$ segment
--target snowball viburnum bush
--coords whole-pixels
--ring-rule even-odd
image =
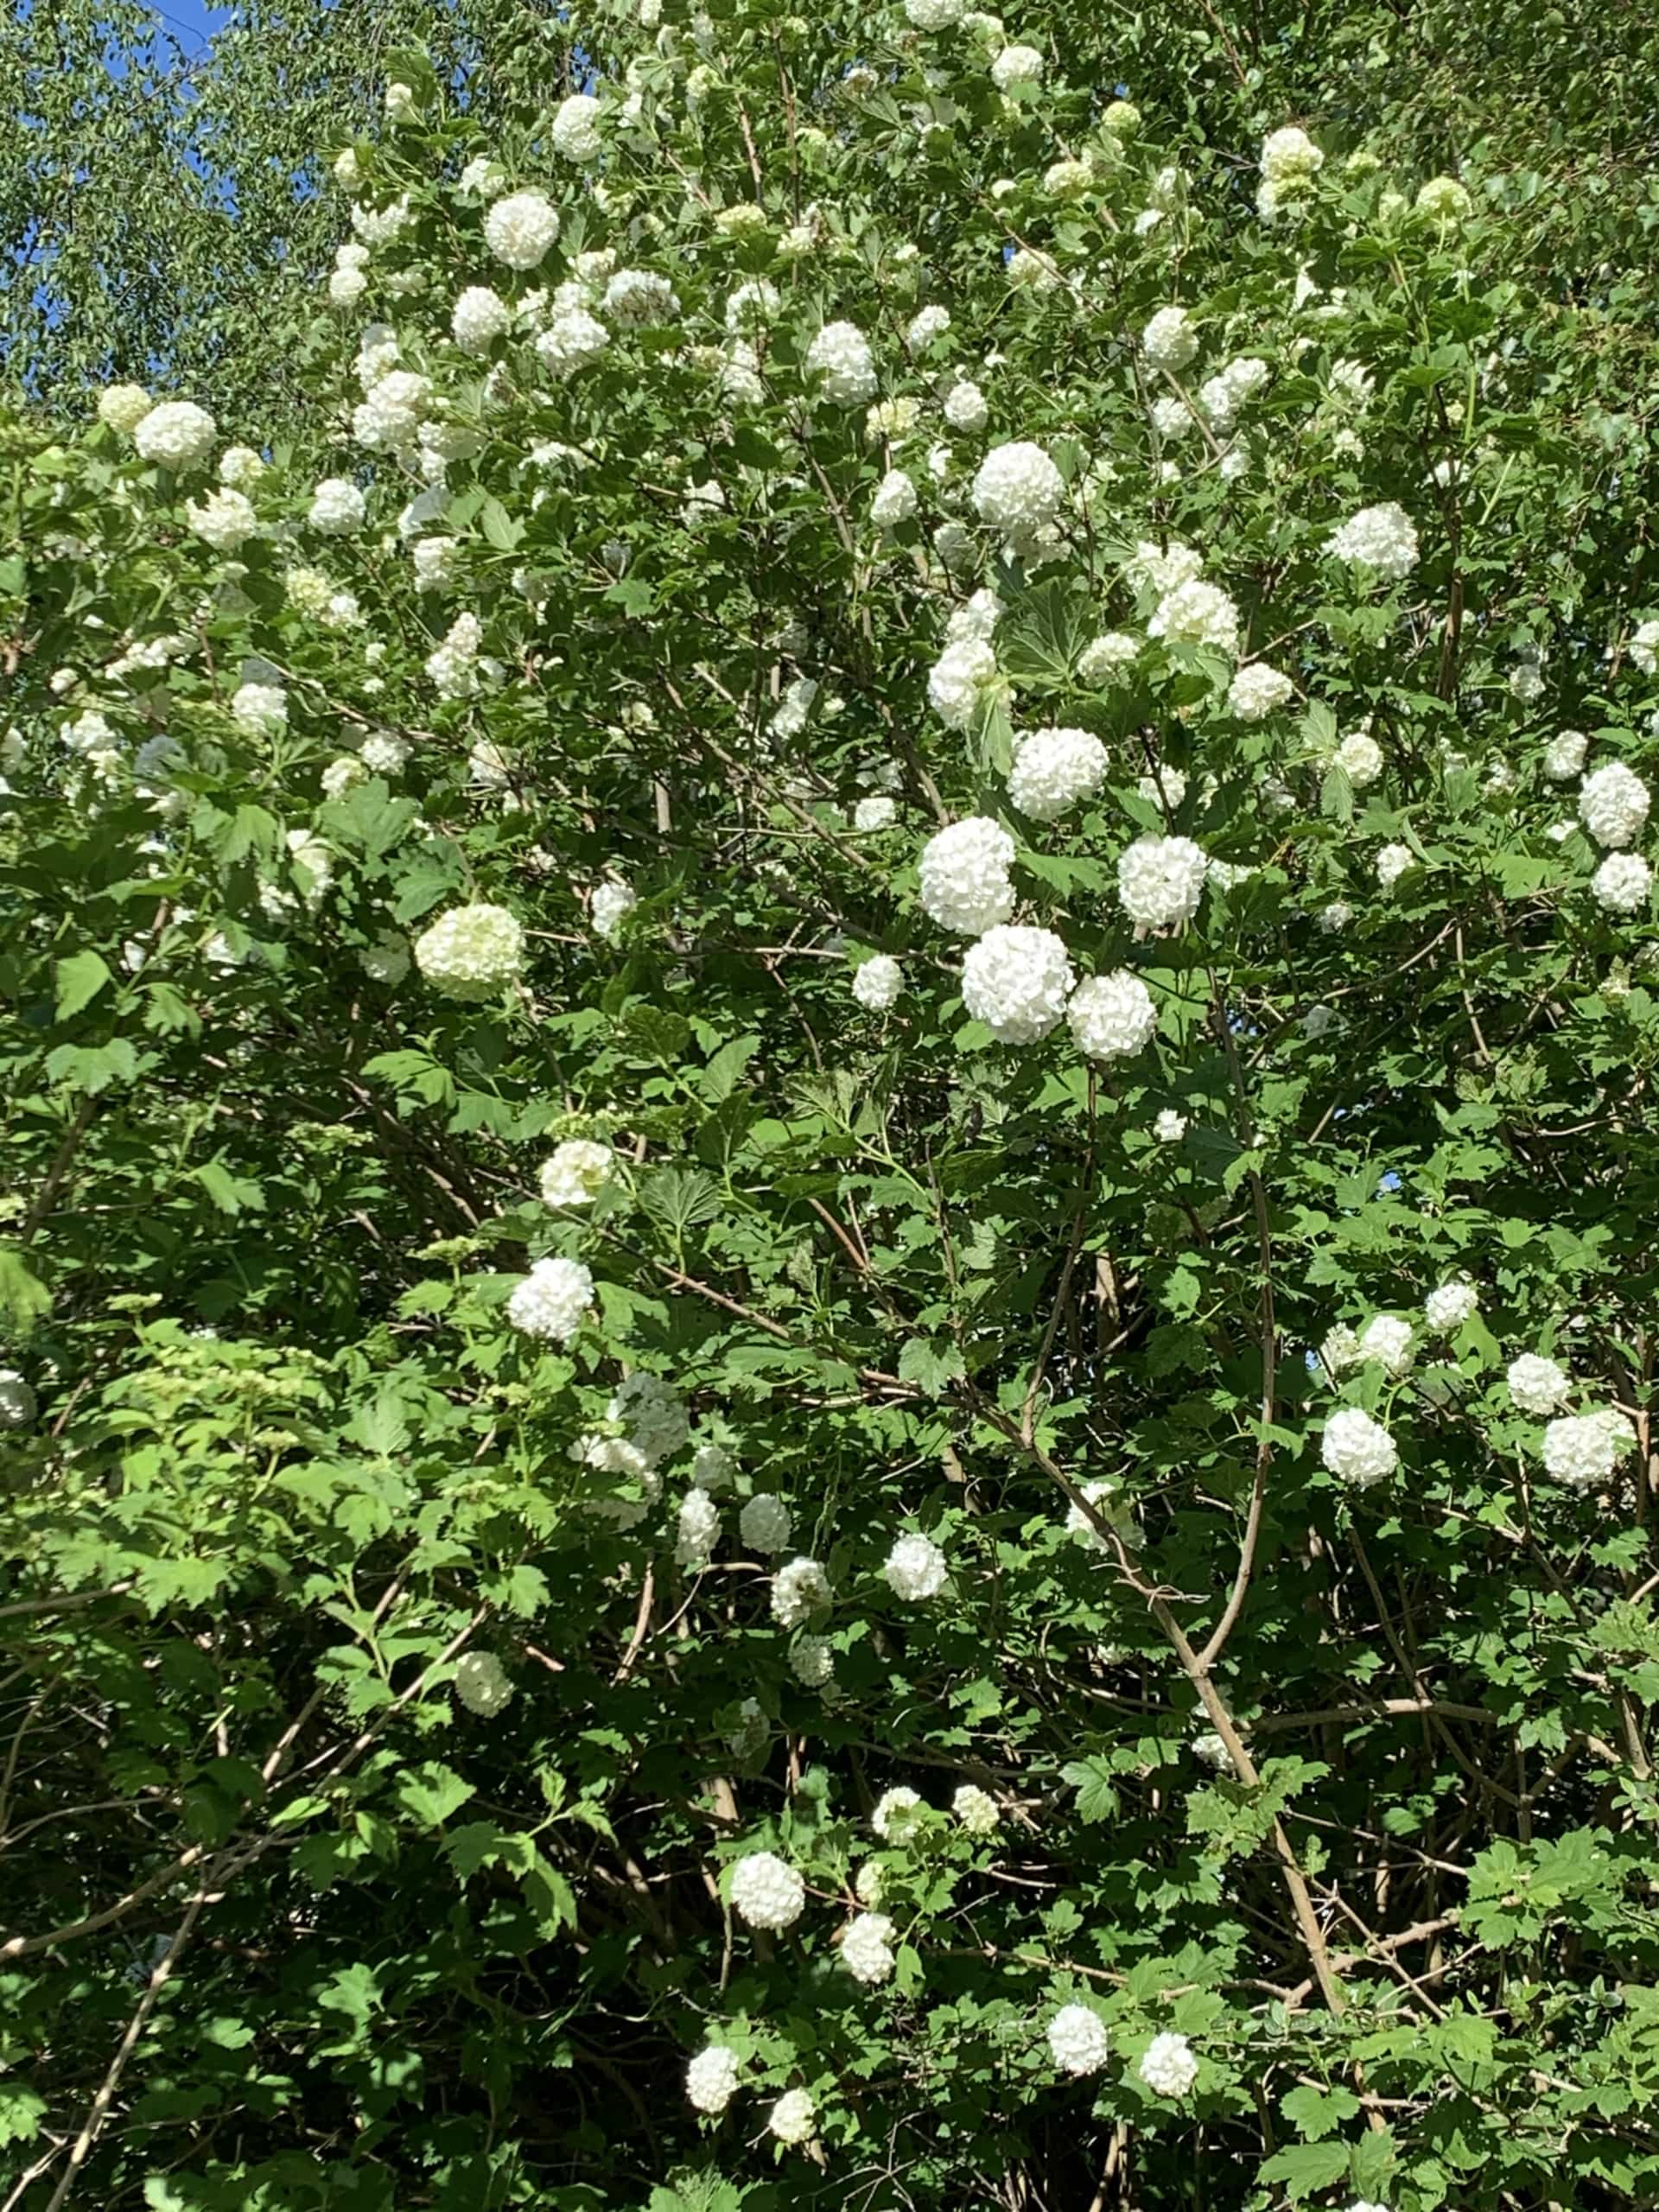
[[[559,18],[560,65],[477,9],[452,46],[319,79],[274,12],[135,134],[86,10],[22,10],[19,67],[54,92],[29,136],[38,275],[5,308],[0,725],[9,1193],[0,1243],[10,1768],[0,1794],[19,2090],[0,2110],[44,2201],[71,2167],[88,2202],[238,2202],[298,2173],[315,2196],[569,2194],[569,2133],[539,2126],[552,2054],[594,2202],[789,2200],[1086,2204],[1127,2112],[1136,2204],[1176,2212],[1201,2158],[1233,2199],[1443,2200],[1446,2018],[1490,2024],[1458,2184],[1485,2212],[1553,2202],[1562,2158],[1659,2197],[1654,2054],[1620,2029],[1612,2110],[1603,1990],[1659,1950],[1659,1907],[1636,1872],[1658,1739],[1641,1675],[1653,1543],[1652,1063],[1659,620],[1647,592],[1650,10],[1602,10],[1594,118],[1572,94],[1570,41],[1433,1],[1313,11],[1294,41],[1074,4],[1002,20],[955,0],[695,10],[632,1]],[[170,253],[101,299],[112,196],[166,209],[190,312],[156,327]],[[178,143],[258,59],[173,189],[126,192],[131,145]],[[1306,2082],[1365,2080],[1386,2131],[1286,2093],[1286,2004]],[[261,146],[230,227],[202,228],[242,132]],[[421,2056],[421,2096],[387,2101],[370,2048]],[[1571,1945],[1511,1903],[1559,1891],[1569,1868]],[[1491,90],[1524,29],[1534,100]],[[289,2079],[314,2050],[336,2056],[321,2103]],[[257,2066],[208,2065],[231,2019]]]

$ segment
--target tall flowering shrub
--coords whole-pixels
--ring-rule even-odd
[[[794,18],[753,0],[695,19],[648,1],[579,24],[587,73],[489,137],[417,53],[391,59],[376,129],[331,152],[340,235],[303,368],[325,462],[190,392],[111,386],[77,437],[8,423],[3,838],[9,1204],[0,1256],[8,1530],[0,2111],[21,2207],[836,2205],[1516,2207],[1641,2202],[1654,2183],[1654,1257],[1652,777],[1659,765],[1659,587],[1647,578],[1644,342],[1628,296],[1548,284],[1516,248],[1507,174],[1415,175],[1393,149],[1275,115],[1247,144],[1176,144],[1122,98],[1104,47],[933,0]]]

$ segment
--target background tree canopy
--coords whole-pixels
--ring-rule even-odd
[[[1659,1019],[1650,790],[1659,758],[1651,13],[1453,7],[1035,6],[1003,22],[949,0],[871,5],[252,6],[188,67],[143,8],[70,0],[1,28],[10,412],[0,417],[0,1029],[9,1195],[0,1204],[0,2209],[176,2212],[784,2212],[784,2208],[1535,2212],[1650,2202],[1659,2184],[1655,1378]]]

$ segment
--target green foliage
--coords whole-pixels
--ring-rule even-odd
[[[901,10],[723,4],[705,22],[340,4],[245,14],[189,82],[104,65],[139,10],[37,7],[0,31],[1,82],[41,129],[8,156],[7,206],[36,193],[67,321],[13,297],[7,373],[32,404],[0,427],[3,1091],[0,1413],[8,1539],[0,1606],[0,2141],[15,2212],[82,2202],[177,2212],[781,2212],[785,2206],[1502,2209],[1645,2203],[1659,2190],[1653,1395],[1658,1027],[1653,900],[1610,907],[1552,740],[1655,778],[1653,336],[1643,80],[1592,81],[1654,42],[1631,11],[1535,26],[1521,96],[1493,71],[1514,8],[1308,10],[1273,36],[1243,10],[1038,9],[1008,29],[1047,55],[1043,83],[1000,92],[971,27],[918,35]],[[944,820],[1003,822],[1020,921],[1058,934],[1077,973],[1144,985],[1151,1033],[1089,1061],[1066,1024],[1006,1044],[921,896],[919,850]],[[132,377],[213,404],[259,527],[227,554],[196,527],[212,468],[173,472],[86,406],[87,380]],[[1036,440],[1064,480],[1052,537],[982,528],[969,487],[988,448]],[[534,272],[495,258],[462,168],[484,154],[558,206],[560,242]],[[1054,724],[1100,741],[1105,778],[1048,821],[1010,800],[1018,744]],[[1125,849],[1173,833],[1211,863],[1187,919],[1137,928],[1119,890]],[[1575,1483],[1508,1366],[1546,1354],[1618,1450]],[[433,391],[435,436],[365,439],[375,322]],[[481,905],[520,925],[518,957],[447,994],[426,931]],[[1327,155],[1300,201],[1264,224],[1251,207],[1262,134],[1297,114]],[[823,404],[804,357],[834,321],[868,335],[884,415]],[[1392,580],[1331,557],[1337,525],[1384,501],[1410,515],[1418,555]],[[989,629],[995,672],[955,728],[928,690],[952,617]],[[356,304],[326,296],[347,211],[408,198]],[[600,358],[563,379],[533,344],[569,283],[609,325]],[[1242,647],[1166,618],[1181,546],[1231,599]],[[604,95],[596,171],[564,158],[549,120],[584,56]],[[529,1333],[521,1286],[548,1260],[591,1273],[580,1326]],[[795,1920],[749,1925],[737,1865],[764,1849],[804,1881]],[[1399,1465],[1362,1484],[1326,1446],[1339,1411],[1383,1425]],[[630,326],[588,253],[671,279],[676,310]],[[1046,2031],[1073,2004],[1105,2026],[1106,2063],[1071,2075]],[[473,353],[451,334],[456,295],[490,284],[518,319]],[[1204,351],[1160,378],[1141,333],[1179,297]],[[687,2101],[686,2062],[713,2041],[741,2077],[723,2118]],[[778,288],[751,362],[731,353],[728,301],[757,278]],[[318,477],[359,485],[369,521],[336,537],[308,519]],[[1247,660],[1284,671],[1294,696],[1251,720],[1230,688]],[[1200,386],[1239,355],[1267,365],[1232,422]],[[958,372],[983,384],[991,428],[954,430],[938,404]],[[890,468],[912,475],[918,513],[879,531],[869,506]],[[1414,1323],[1408,1363],[1344,1344],[1384,1316]],[[1180,2094],[1141,2071],[1164,2034],[1198,2061]],[[1457,168],[1465,213],[1414,211],[1429,169]],[[872,954],[903,964],[890,1010],[851,987]],[[789,2092],[813,2102],[804,2145],[766,2127]],[[1120,79],[1142,109],[1138,132],[1103,119]],[[1090,648],[1115,632],[1136,651],[1103,677]]]

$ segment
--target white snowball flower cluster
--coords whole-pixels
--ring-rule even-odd
[[[1643,781],[1622,761],[1611,760],[1586,776],[1580,790],[1579,810],[1580,820],[1598,842],[1618,851],[1636,842],[1647,819],[1650,806],[1650,794]]]
[[[874,832],[890,827],[897,818],[898,808],[896,800],[886,793],[877,793],[861,798],[855,806],[854,828],[860,832]]]
[[[143,460],[181,474],[205,466],[217,441],[218,430],[214,417],[202,407],[188,401],[167,401],[146,409],[132,430],[133,442]]]
[[[944,1588],[949,1573],[944,1553],[925,1535],[912,1532],[898,1538],[881,1569],[884,1578],[896,1596],[909,1602],[921,1602],[937,1596]]]
[[[735,2055],[724,2046],[710,2045],[696,2054],[688,2063],[685,2079],[687,2098],[698,2111],[714,2116],[724,2113],[740,2086],[741,2069]]]
[[[1014,895],[1008,874],[1015,853],[1014,840],[1000,824],[986,817],[971,817],[949,825],[934,835],[924,847],[919,864],[921,904],[936,924],[959,934],[978,936],[1007,921],[1014,908]]]
[[[34,1389],[17,1370],[8,1368],[0,1370],[0,1428],[15,1429],[29,1426],[36,1417],[37,1402]]]
[[[1235,1765],[1232,1757],[1221,1736],[1214,1731],[1206,1731],[1195,1735],[1190,1748],[1201,1764],[1217,1772],[1233,1772]]]
[[[771,1599],[772,1616],[785,1628],[797,1628],[828,1609],[833,1602],[833,1593],[823,1566],[808,1557],[797,1557],[778,1571],[773,1580]]]
[[[900,1784],[887,1790],[874,1808],[871,1823],[877,1835],[884,1841],[900,1847],[919,1834],[925,1822],[927,1808],[918,1792]]]
[[[776,287],[765,278],[756,277],[739,284],[728,296],[724,311],[725,326],[729,335],[737,336],[767,327],[778,317],[783,302]]]
[[[1306,131],[1296,126],[1287,126],[1273,131],[1263,140],[1259,165],[1264,181],[1280,198],[1296,190],[1312,180],[1324,164],[1324,153]]]
[[[1176,2032],[1163,2032],[1154,2037],[1141,2060],[1137,2071],[1143,2083],[1159,2095],[1174,2099],[1184,2098],[1192,2088],[1198,2074],[1198,2062],[1186,2037]]]
[[[1131,1057],[1141,1051],[1157,1029],[1157,1009],[1145,984],[1133,972],[1120,969],[1106,976],[1085,979],[1074,992],[1067,1010],[1068,1023],[1079,1049],[1090,1059],[1104,1062]]]
[[[456,1697],[467,1710],[483,1718],[493,1718],[508,1704],[514,1694],[514,1687],[498,1656],[491,1651],[466,1651],[456,1662],[454,1683]]]
[[[1389,1314],[1380,1314],[1373,1318],[1359,1333],[1357,1345],[1361,1360],[1378,1362],[1390,1375],[1402,1374],[1410,1363],[1413,1352],[1413,1331],[1409,1323]]]
[[[575,1337],[594,1301],[594,1279],[583,1264],[563,1256],[549,1256],[535,1262],[529,1274],[518,1282],[505,1308],[510,1322],[526,1334],[539,1338],[567,1344]]]
[[[1190,920],[1197,912],[1208,867],[1205,854],[1191,839],[1144,835],[1130,844],[1120,856],[1117,870],[1118,898],[1127,916],[1139,929],[1166,928]]]
[[[1601,862],[1592,880],[1592,894],[1605,911],[1620,914],[1637,913],[1647,905],[1652,888],[1653,877],[1650,865],[1643,855],[1626,852],[1612,852]]]
[[[810,1634],[803,1634],[796,1637],[789,1654],[791,1669],[804,1688],[826,1690],[834,1682],[834,1654],[829,1637]]]
[[[805,1887],[800,1873],[775,1854],[764,1849],[740,1859],[734,1866],[730,1887],[731,1905],[741,1918],[751,1927],[776,1932],[790,1926],[799,1917],[804,1906]]]
[[[879,953],[862,963],[853,974],[851,990],[855,1001],[870,1012],[886,1012],[895,1003],[903,988],[903,972],[898,961],[890,956]]]
[[[988,403],[981,387],[970,379],[958,378],[948,390],[942,403],[942,410],[949,426],[964,435],[974,435],[984,429],[989,416]]]
[[[1475,1285],[1460,1278],[1440,1285],[1429,1294],[1424,1303],[1425,1319],[1431,1331],[1439,1335],[1449,1335],[1470,1319],[1478,1310],[1478,1294]]]
[[[1147,626],[1148,634],[1174,642],[1210,646],[1230,656],[1237,653],[1240,616],[1236,606],[1227,594],[1205,580],[1196,578],[1180,583],[1160,600]]]
[[[906,329],[906,339],[907,347],[912,353],[923,351],[945,334],[951,326],[951,317],[948,309],[938,304],[930,304],[920,308],[912,319]]]
[[[1571,1377],[1557,1362],[1541,1355],[1529,1353],[1519,1356],[1506,1370],[1506,1383],[1512,1401],[1520,1411],[1541,1417],[1554,1413],[1566,1400],[1571,1390]]]
[[[316,484],[307,518],[311,527],[329,535],[346,535],[360,528],[366,516],[366,497],[359,486],[344,479],[326,479]]]
[[[1104,686],[1115,682],[1135,660],[1141,650],[1140,641],[1128,633],[1114,632],[1101,634],[1084,646],[1077,661],[1079,681],[1090,685]]]
[[[575,303],[560,310],[534,342],[537,357],[551,373],[562,379],[573,376],[601,357],[610,344],[610,335],[604,324],[582,306]],[[723,497],[717,486],[713,488],[723,505]]]
[[[696,1446],[692,1460],[691,1478],[696,1487],[712,1495],[724,1494],[732,1489],[734,1478],[734,1465],[732,1453],[718,1443],[705,1440]]]
[[[1589,741],[1583,732],[1566,728],[1559,733],[1546,747],[1543,757],[1544,772],[1551,781],[1568,782],[1582,772],[1588,750]]]
[[[608,321],[619,328],[645,328],[673,321],[680,313],[680,301],[669,281],[656,272],[626,269],[616,271],[607,281],[601,308]]]
[[[1659,672],[1659,619],[1650,618],[1639,624],[1630,638],[1630,652],[1632,660],[1640,672],[1650,677]],[[137,387],[119,387],[123,391],[135,391]]]
[[[618,937],[624,919],[638,906],[638,896],[631,886],[616,878],[607,878],[594,887],[590,903],[590,918],[594,933],[605,942],[614,942]]]
[[[1376,863],[1376,880],[1380,888],[1388,892],[1408,873],[1418,864],[1416,855],[1408,845],[1391,842],[1379,849]]]
[[[720,1533],[719,1510],[706,1492],[695,1487],[682,1499],[677,1516],[675,1558],[677,1564],[690,1572],[701,1572],[709,1565]]]
[[[992,648],[982,637],[964,636],[949,643],[929,674],[928,689],[930,702],[948,728],[966,732],[997,679],[997,668]]]
[[[526,271],[537,268],[559,234],[559,214],[543,194],[525,190],[498,200],[487,212],[484,227],[486,242],[493,256],[512,270]]]
[[[840,1947],[841,1962],[856,1981],[867,1986],[878,1986],[891,1978],[896,1961],[892,1945],[895,1925],[889,1916],[877,1912],[864,1912],[855,1916],[848,1925]]]
[[[493,289],[481,285],[465,288],[454,303],[450,324],[454,340],[466,352],[484,353],[495,339],[505,335],[512,327],[512,311]]]
[[[559,1144],[540,1170],[540,1193],[543,1203],[556,1208],[569,1208],[590,1204],[610,1179],[614,1166],[614,1155],[610,1147],[591,1140],[572,1138]]]
[[[740,1532],[744,1543],[762,1553],[775,1554],[786,1548],[791,1540],[791,1519],[788,1508],[780,1498],[771,1493],[760,1492],[745,1503],[740,1515]]]
[[[1054,933],[1037,927],[1001,924],[990,927],[969,950],[963,963],[961,995],[969,1014],[985,1023],[999,1043],[1029,1044],[1046,1036],[1059,1022],[1075,980],[1064,942]]]
[[[1198,351],[1198,340],[1185,307],[1171,305],[1160,309],[1148,320],[1142,334],[1142,346],[1148,367],[1157,371],[1178,372],[1191,363]]]
[[[286,693],[280,685],[257,681],[245,681],[238,685],[230,702],[230,713],[240,729],[251,736],[276,735],[286,727],[288,712]]]
[[[1003,47],[995,58],[991,70],[992,80],[998,90],[1006,92],[1017,86],[1039,84],[1043,75],[1045,62],[1042,54],[1037,49],[1025,45],[1011,44]]]
[[[1048,823],[1058,819],[1077,801],[1099,791],[1107,778],[1108,760],[1104,747],[1091,733],[1075,728],[1051,728],[1033,731],[1020,741],[1008,782],[1008,797],[1014,808],[1032,820]]]
[[[1294,686],[1289,677],[1263,663],[1250,663],[1237,670],[1228,690],[1228,704],[1233,715],[1248,722],[1259,722],[1285,705],[1294,695]]]
[[[866,404],[874,397],[879,385],[868,340],[856,326],[842,320],[823,326],[808,349],[804,365],[808,373],[817,378],[824,397],[836,405],[849,408]]]
[[[515,917],[505,908],[486,902],[449,910],[416,939],[414,949],[416,963],[429,982],[442,995],[467,1003],[491,1000],[518,979],[523,959],[523,931]]]
[[[555,111],[550,134],[554,149],[567,160],[583,165],[595,159],[602,148],[598,125],[601,110],[601,101],[589,94],[577,93],[568,96]]]
[[[983,1836],[992,1834],[1000,1825],[1001,1813],[995,1799],[977,1785],[967,1783],[958,1787],[953,1796],[951,1810],[963,1830],[972,1835]]]
[[[251,503],[244,494],[230,488],[210,492],[203,504],[188,503],[185,516],[193,532],[216,551],[232,555],[258,530],[257,518]]]
[[[1065,483],[1057,467],[1041,446],[1028,441],[1017,441],[995,447],[982,461],[973,482],[972,497],[976,511],[988,525],[1007,534],[1030,533],[1053,521],[1065,499]]]
[[[768,2118],[768,2130],[779,2141],[788,2145],[807,2142],[812,2138],[816,2124],[816,2107],[810,2094],[801,2088],[785,2092],[772,2105]]]
[[[1199,386],[1198,398],[1216,432],[1224,435],[1231,429],[1240,407],[1266,385],[1271,373],[1267,362],[1256,357],[1246,356],[1234,359]]]
[[[1545,1431],[1542,1458],[1548,1474],[1568,1488],[1586,1491],[1604,1486],[1611,1478],[1625,1440],[1621,1435],[1619,1416],[1603,1412],[1586,1415],[1561,1417],[1550,1421]]]
[[[895,528],[916,515],[919,503],[916,485],[909,474],[903,470],[893,469],[884,476],[872,500],[871,519],[877,527],[884,530]]]
[[[1357,1488],[1367,1488],[1392,1474],[1398,1464],[1398,1450],[1388,1430],[1359,1408],[1344,1408],[1332,1415],[1322,1432],[1321,1452],[1323,1464],[1333,1475]]]
[[[131,436],[156,404],[143,386],[130,383],[108,386],[100,393],[97,410],[99,419],[122,435]]]
[[[358,442],[371,450],[404,454],[427,429],[426,419],[433,403],[434,392],[430,379],[412,371],[393,370],[372,381],[364,401],[353,412],[353,432]],[[441,511],[442,495],[439,492],[437,503]]]
[[[1179,1143],[1185,1137],[1189,1123],[1188,1117],[1172,1109],[1163,1109],[1154,1117],[1152,1132],[1155,1141],[1166,1144]]]
[[[1386,502],[1360,511],[1336,529],[1328,542],[1330,552],[1336,557],[1389,581],[1399,581],[1409,573],[1419,557],[1419,542],[1415,528],[1405,510],[1395,502]]]
[[[626,1429],[629,1441],[652,1469],[677,1454],[688,1440],[690,1423],[683,1401],[665,1379],[646,1370],[634,1370],[621,1382],[607,1406],[607,1419]]]
[[[1381,747],[1367,730],[1359,730],[1342,740],[1334,754],[1335,764],[1344,772],[1355,791],[1366,790],[1379,779],[1383,771],[1384,759]]]
[[[1083,2005],[1072,2004],[1061,2007],[1048,2024],[1047,2039],[1054,2063],[1063,2072],[1079,2077],[1098,2072],[1106,2065],[1109,2054],[1109,2039],[1105,2024],[1092,2010]]]

